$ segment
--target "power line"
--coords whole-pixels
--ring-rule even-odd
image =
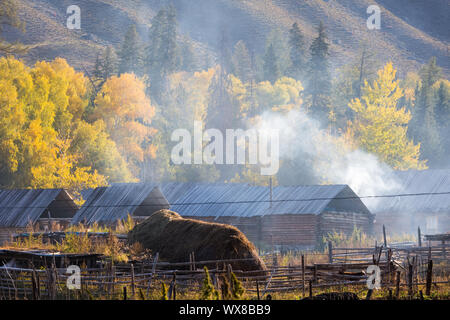
[[[159,207],[163,205],[176,206],[205,205],[240,204],[263,203],[297,202],[314,201],[339,200],[356,200],[361,199],[384,198],[407,197],[427,196],[444,195],[450,195],[450,191],[448,192],[440,192],[418,193],[402,194],[380,195],[359,196],[337,197],[307,198],[309,199],[284,199],[262,200],[253,200],[231,201],[222,201],[200,202],[163,203],[155,204],[122,204],[100,205],[84,205],[80,208],[105,208],[128,207]],[[47,206],[0,206],[0,208],[9,209],[21,208],[22,209],[44,209],[49,207]],[[164,197],[154,197],[155,200],[166,200]],[[60,207],[54,207],[60,209],[67,208],[65,205]],[[55,199],[54,201],[66,202],[68,200],[59,200]]]

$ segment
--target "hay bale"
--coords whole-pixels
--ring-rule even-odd
[[[160,210],[152,215],[141,223],[135,226],[128,234],[128,239],[131,244],[137,242],[153,252],[158,252],[161,259],[170,262],[188,262],[190,253],[194,252],[196,261],[235,259],[254,259],[245,261],[238,261],[231,263],[233,270],[240,270],[244,271],[257,270],[266,270],[264,262],[260,259],[253,244],[247,239],[243,233],[233,226],[223,224],[206,222],[190,219],[185,219],[175,212],[168,210]]]

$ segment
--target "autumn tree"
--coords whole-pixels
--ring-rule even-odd
[[[355,113],[355,120],[349,123],[349,131],[359,147],[378,156],[383,161],[392,167],[399,170],[414,169],[425,169],[425,161],[419,160],[420,152],[420,144],[415,145],[414,142],[407,138],[407,126],[411,118],[411,114],[404,109],[397,109],[398,100],[403,96],[403,91],[399,85],[399,80],[396,80],[396,70],[393,68],[392,63],[388,63],[383,69],[378,71],[378,76],[371,85],[366,81],[362,89],[362,97],[352,100],[349,106]]]
[[[257,110],[259,114],[269,110],[276,111],[284,110],[287,111],[294,109],[299,108],[302,103],[301,95],[303,90],[301,82],[292,78],[282,77],[273,84],[267,81],[260,82],[256,85],[255,94],[257,105]]]
[[[191,181],[199,181],[200,178],[209,181],[214,181],[218,175],[213,166],[203,165],[184,165],[172,166],[170,160],[170,149],[175,145],[171,140],[171,135],[173,131],[179,128],[186,128],[192,132],[194,121],[206,122],[209,98],[209,88],[213,78],[217,72],[217,68],[209,68],[211,69],[193,73],[185,72],[178,72],[169,76],[169,84],[167,92],[164,96],[161,104],[156,106],[156,115],[153,122],[158,131],[154,138],[158,146],[158,157],[152,160],[152,174],[154,179],[163,180]]]
[[[65,188],[73,190],[107,184],[107,177],[94,169],[87,162],[85,166],[79,164],[80,154],[70,151],[73,137],[72,133],[82,121],[82,115],[87,102],[87,79],[68,65],[64,59],[56,59],[51,62],[37,62],[33,68],[28,68],[21,62],[13,58],[0,58],[0,84],[2,95],[0,106],[1,119],[0,124],[0,152],[1,166],[0,185],[8,187],[20,187]]]
[[[151,125],[152,120],[155,114],[155,108],[151,105],[150,100],[145,93],[145,84],[133,74],[123,74],[120,76],[114,76],[107,80],[95,100],[96,107],[91,117],[93,121],[101,120],[105,123],[107,131],[117,146],[121,154],[126,160],[135,177],[139,177],[142,172],[142,168],[146,160],[156,157],[156,148],[152,142],[152,137],[156,131]]]

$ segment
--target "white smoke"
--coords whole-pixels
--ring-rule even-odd
[[[345,145],[340,138],[332,136],[322,129],[319,122],[311,118],[301,110],[294,110],[284,114],[269,111],[263,114],[257,122],[256,129],[262,130],[273,129],[278,129],[280,141],[279,151],[281,160],[286,159],[297,161],[306,155],[313,160],[313,171],[316,177],[324,184],[347,184],[360,196],[365,196],[387,194],[399,189],[400,185],[396,180],[392,169],[381,161],[374,155],[361,150],[352,150]]]

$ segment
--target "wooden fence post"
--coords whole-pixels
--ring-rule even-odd
[[[34,300],[38,300],[38,286],[37,284],[36,273],[34,269],[33,270],[31,274],[32,288],[32,299]]]
[[[430,296],[431,293],[432,277],[433,261],[431,260],[429,260],[428,264],[426,280],[426,295],[429,296]]]
[[[388,287],[392,286],[391,285],[392,279],[391,280],[392,274],[391,276],[392,271],[391,267],[392,253],[392,249],[389,249],[388,252],[388,262],[387,260],[388,266]]]
[[[313,296],[312,284],[312,280],[309,280],[309,297],[312,298]]]
[[[258,280],[256,280],[256,284],[257,296],[257,300],[260,300],[260,297],[259,284]]]
[[[445,261],[446,257],[446,251],[445,244],[445,240],[442,240],[442,246],[443,258]]]
[[[333,251],[332,242],[330,241],[328,241],[328,247],[329,263],[332,264],[333,262]]]
[[[147,295],[148,297],[151,285],[152,279],[156,270],[156,266],[158,261],[159,255],[159,253],[157,252],[154,259],[153,263],[152,270],[148,284],[147,291]]]
[[[422,245],[421,232],[420,225],[418,228],[418,246],[421,247]]]
[[[313,275],[313,281],[316,285],[318,281],[317,276],[317,266],[318,265],[314,264]]]
[[[301,256],[302,276],[302,294],[303,294],[302,296],[304,299],[305,295],[305,260],[304,255]]]
[[[173,289],[172,294],[173,300],[176,300],[176,270],[173,274],[173,281],[172,279],[173,284],[172,291]]]
[[[396,299],[398,300],[400,297],[400,287],[401,275],[400,271],[397,271],[396,284]]]
[[[413,293],[413,264],[411,264],[408,260],[408,272],[407,276],[408,293],[409,299],[412,299]]]
[[[234,290],[232,278],[231,272],[232,274],[232,268],[231,264],[228,264],[227,267],[227,276],[231,291],[232,291]]]
[[[134,266],[135,265],[131,264],[131,288],[133,300],[135,297],[135,279]]]

